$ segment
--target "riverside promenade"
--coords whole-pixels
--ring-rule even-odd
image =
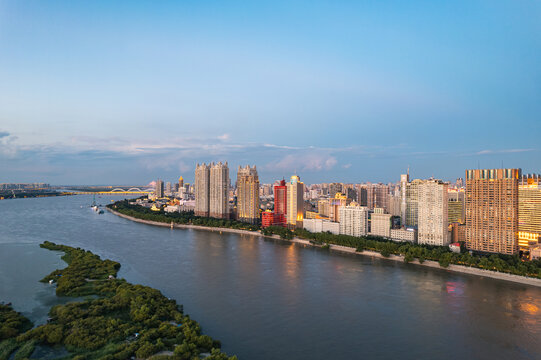
[[[432,268],[444,271],[449,271],[508,281],[532,286],[541,287],[541,279],[532,278],[516,275],[476,268],[459,265],[450,265],[446,268],[441,267],[437,261],[425,260],[422,264],[416,259],[408,263]],[[223,232],[234,233],[243,235],[258,236],[289,242],[305,246],[318,247],[322,246],[313,244],[308,240],[298,238],[294,238],[290,240],[280,238],[278,235],[266,236],[254,231],[236,229],[211,227],[195,225],[177,224],[173,224],[173,229],[189,229],[202,230],[223,233]],[[365,250],[362,252],[357,252],[355,248],[338,245],[329,244],[329,250],[356,255],[369,256],[382,259],[400,262],[404,262],[404,256],[392,254],[386,258],[377,252]],[[171,228],[171,223],[166,223],[140,219],[125,215],[107,207],[108,211],[118,216],[132,221],[149,225],[165,227]]]

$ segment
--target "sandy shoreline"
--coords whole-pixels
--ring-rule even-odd
[[[450,265],[446,268],[441,267],[438,262],[434,261],[426,260],[421,264],[417,259],[409,263],[412,264],[434,268],[446,271],[450,271],[491,278],[500,280],[509,281],[526,285],[541,287],[541,279],[530,278],[522,276],[481,269],[459,265]],[[203,230],[222,233],[225,232],[264,237],[290,242],[307,246],[320,247],[317,245],[311,244],[310,241],[298,238],[294,238],[290,240],[281,239],[278,235],[270,236],[266,236],[254,231],[225,228],[219,228],[194,225],[174,224],[172,228],[179,229],[190,229]],[[355,248],[337,245],[330,245],[330,250],[345,253],[379,258],[394,261],[404,262],[404,256],[392,255],[388,257],[383,257],[380,253],[366,250],[362,252],[357,252]],[[107,207],[108,211],[120,217],[133,221],[145,224],[170,228],[171,224],[135,218],[120,213]]]

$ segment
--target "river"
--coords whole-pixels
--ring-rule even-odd
[[[266,239],[258,236],[156,227],[132,222],[109,213],[98,215],[89,208],[92,196],[79,196],[0,200],[0,301],[12,302],[13,306],[38,324],[45,321],[48,308],[59,301],[51,286],[37,282],[52,270],[65,266],[58,254],[37,247],[45,240],[83,248],[123,264],[119,275],[129,281],[154,287],[183,304],[186,312],[201,324],[204,333],[222,341],[224,351],[244,359],[487,359],[541,359],[541,288],[368,257],[343,254]],[[102,197],[95,199],[104,205],[121,197]]]

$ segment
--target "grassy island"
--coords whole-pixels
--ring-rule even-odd
[[[222,228],[242,229],[257,232],[267,236],[277,235],[284,240],[290,240],[294,238],[309,240],[312,244],[328,248],[328,245],[338,245],[352,248],[361,253],[365,250],[376,252],[385,257],[392,255],[399,255],[404,257],[404,262],[411,262],[415,260],[422,264],[426,259],[438,262],[442,268],[447,268],[450,264],[534,278],[541,279],[541,260],[523,261],[518,255],[514,255],[470,253],[463,248],[462,253],[452,253],[448,247],[423,245],[406,242],[398,242],[374,236],[357,237],[345,235],[336,235],[329,233],[312,233],[303,229],[290,230],[284,227],[272,226],[262,229],[258,226],[231,220],[218,219],[199,217],[190,212],[165,213],[164,211],[152,211],[142,206],[131,204],[127,199],[108,205],[109,208],[124,215],[138,219],[159,222]]]
[[[31,329],[28,322],[22,319],[8,309],[0,308],[1,321],[5,316],[14,320],[0,328],[2,336],[6,336],[0,345],[0,360],[8,358],[16,348],[15,359],[27,358],[31,355],[36,344],[65,347],[71,354],[64,359],[128,359],[134,357],[140,359],[183,359],[234,360],[235,356],[229,357],[221,351],[219,342],[202,333],[199,324],[183,313],[182,306],[164,296],[157,290],[146,286],[134,285],[116,277],[120,264],[110,260],[102,260],[96,255],[82,249],[46,242],[40,246],[46,249],[65,252],[62,259],[69,264],[66,268],[54,271],[41,281],[56,284],[56,293],[60,296],[86,296],[87,300],[54,306],[51,310],[47,324]]]

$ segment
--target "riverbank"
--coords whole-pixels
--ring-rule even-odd
[[[413,260],[409,262],[411,264],[433,268],[445,271],[449,271],[513,282],[532,286],[541,287],[541,279],[532,278],[516,275],[477,268],[451,264],[445,268],[441,266],[437,261],[426,260],[421,263],[417,260]],[[258,236],[279,240],[286,241],[306,246],[321,247],[320,245],[312,244],[309,240],[301,239],[296,237],[290,240],[282,239],[277,235],[267,236],[255,231],[226,228],[222,228],[185,224],[173,224],[173,229],[192,229],[209,231],[223,233],[223,232],[234,233],[245,235]],[[357,255],[369,256],[393,261],[404,262],[404,256],[392,254],[386,257],[375,251],[364,250],[363,252],[358,252],[355,248],[330,244],[329,249],[333,251]],[[108,207],[108,211],[120,217],[133,221],[149,225],[165,227],[171,228],[171,224],[160,222],[135,218],[118,212]]]

